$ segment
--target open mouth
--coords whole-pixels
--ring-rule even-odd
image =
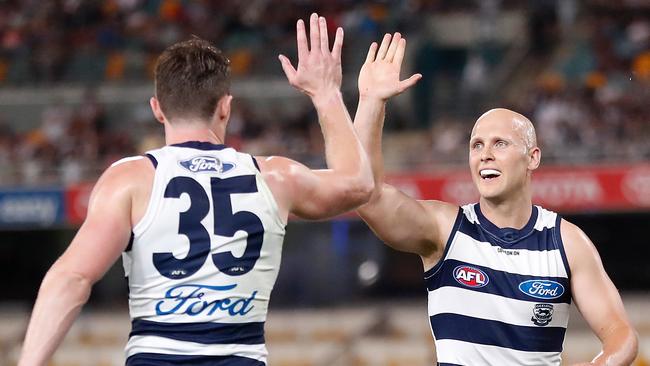
[[[501,172],[497,170],[493,169],[483,169],[478,172],[483,180],[487,180],[488,181],[496,178],[500,176]]]

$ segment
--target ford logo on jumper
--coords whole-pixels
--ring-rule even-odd
[[[554,299],[558,298],[563,295],[565,290],[563,285],[557,282],[549,280],[530,280],[519,283],[519,290],[525,294],[532,297],[540,299]]]
[[[217,158],[208,156],[197,156],[190,159],[181,161],[179,163],[182,167],[188,170],[193,173],[210,172],[222,173],[227,171],[233,168],[235,164],[224,162]]]
[[[256,297],[258,291],[253,291],[249,297],[243,297],[240,295],[236,297],[223,297],[220,293],[234,289],[237,284],[221,286],[211,286],[199,284],[182,284],[170,288],[166,291],[165,296],[162,300],[158,301],[155,307],[156,314],[160,316],[164,315],[179,314],[193,316],[200,315],[205,315],[212,316],[216,311],[232,317],[245,315],[253,309],[254,305],[252,304]]]

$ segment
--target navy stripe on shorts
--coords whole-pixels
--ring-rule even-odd
[[[132,321],[132,330],[129,336],[156,336],[168,338],[176,340],[207,344],[264,344],[264,322],[234,323],[215,323],[211,322],[197,323],[166,323],[136,319]]]
[[[267,366],[263,362],[245,357],[231,356],[215,356],[193,355],[173,355],[165,354],[143,353],[139,353],[129,357],[126,361],[126,366],[176,366],[180,365],[205,366]]]

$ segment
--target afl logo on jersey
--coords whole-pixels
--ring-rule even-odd
[[[179,163],[182,167],[189,171],[193,173],[212,172],[221,173],[225,172],[233,168],[235,164],[231,163],[223,162],[219,159],[214,157],[206,156],[197,156],[190,159],[181,161]]]
[[[557,282],[549,280],[529,280],[520,283],[518,287],[520,291],[529,296],[540,299],[554,299],[558,298],[563,295],[565,290],[563,285]]]
[[[479,288],[484,286],[488,284],[489,279],[486,273],[479,269],[474,267],[465,265],[462,265],[455,268],[453,272],[453,276],[457,282],[465,286],[473,288]]]

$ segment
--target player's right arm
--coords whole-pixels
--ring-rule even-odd
[[[343,40],[343,30],[338,28],[332,50],[330,51],[325,18],[312,14],[310,18],[310,50],[307,46],[307,38],[303,21],[299,20],[297,24],[298,65],[296,70],[285,56],[279,56],[283,69],[291,85],[308,95],[316,108],[325,143],[326,158],[328,169],[312,170],[293,160],[281,157],[259,158],[258,163],[263,174],[285,216],[287,211],[304,218],[319,219],[330,217],[350,210],[367,201],[374,186],[371,169],[368,159],[354,130],[351,119],[344,104],[340,90],[342,77],[341,64],[341,51]]]
[[[401,66],[405,51],[406,42],[398,32],[391,37],[390,33],[385,35],[380,46],[374,43],[370,46],[366,59],[359,76],[359,103],[354,124],[360,139],[370,159],[375,182],[375,188],[368,203],[360,207],[357,211],[380,239],[390,246],[398,250],[419,254],[424,258],[437,258],[437,253],[440,253],[458,211],[457,206],[437,201],[420,201],[408,196],[391,185],[384,183],[384,170],[381,146],[386,100],[414,85],[421,77],[420,73],[400,82],[399,77]]]
[[[86,219],[68,248],[49,270],[43,279],[29,323],[19,362],[19,366],[38,366],[46,364],[66,334],[90,295],[92,285],[99,280],[121,254],[128,243],[132,225],[132,197],[137,185],[133,178],[144,170],[149,162],[144,159],[138,163],[134,161],[113,166],[106,171],[96,184],[91,195]]]

